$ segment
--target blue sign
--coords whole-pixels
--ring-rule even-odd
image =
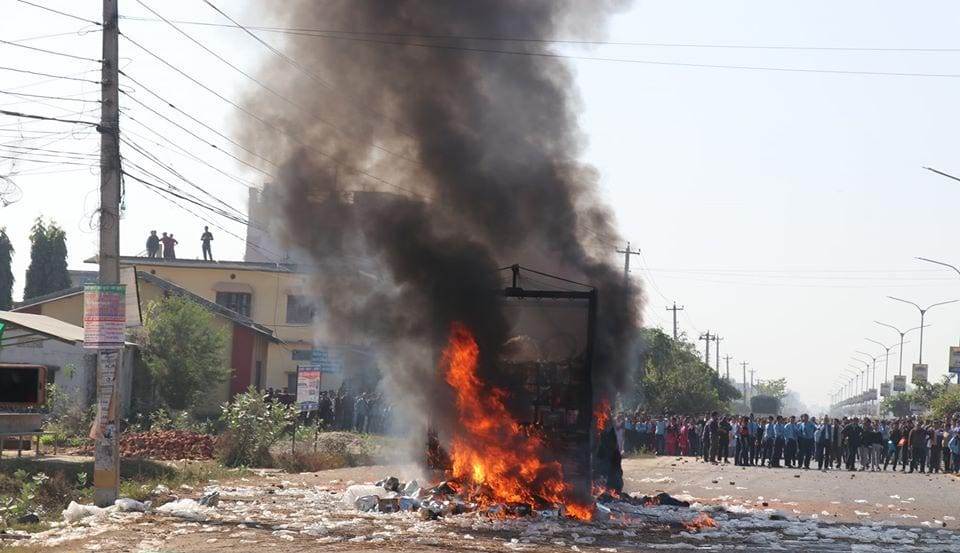
[[[318,368],[322,373],[329,374],[342,372],[343,364],[342,353],[338,351],[332,351],[326,348],[316,348],[312,350],[311,359],[311,365]]]

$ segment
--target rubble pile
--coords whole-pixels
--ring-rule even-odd
[[[122,434],[120,441],[121,456],[126,457],[140,457],[161,460],[204,460],[213,459],[216,441],[214,436],[178,430],[165,430]]]

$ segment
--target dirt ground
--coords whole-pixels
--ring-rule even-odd
[[[811,551],[879,551],[890,544],[901,544],[903,551],[960,552],[960,533],[951,519],[948,528],[921,525],[944,511],[960,514],[956,501],[960,485],[947,477],[930,480],[924,476],[862,475],[803,473],[796,479],[792,471],[743,470],[661,458],[629,460],[624,464],[627,490],[650,493],[662,490],[691,495],[696,508],[641,507],[623,502],[610,503],[607,514],[590,523],[547,517],[499,519],[471,514],[424,521],[416,513],[361,513],[341,500],[348,485],[375,481],[391,474],[406,480],[426,477],[414,466],[375,466],[297,474],[264,471],[227,481],[211,482],[207,488],[221,491],[221,504],[192,520],[194,513],[106,513],[20,540],[0,540],[12,553],[89,551],[155,553],[190,552],[287,553],[318,550],[339,552],[410,551],[429,553],[442,551],[645,552],[664,550]],[[851,512],[880,512],[879,497],[909,483],[913,491],[908,495],[900,489],[904,504],[886,501],[919,518],[883,523]],[[175,496],[197,499],[206,491],[200,487],[171,490]],[[818,514],[828,504],[837,517]],[[954,494],[937,494],[940,486]],[[943,503],[950,495],[953,507]]]

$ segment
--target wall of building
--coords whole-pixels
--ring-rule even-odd
[[[44,315],[78,326],[83,326],[83,294],[81,293],[52,300],[36,306],[23,310],[26,312]]]

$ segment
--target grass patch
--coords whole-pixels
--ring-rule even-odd
[[[313,434],[301,441],[297,442],[295,451],[291,451],[291,443],[289,437],[275,445],[271,452],[276,467],[291,473],[318,471],[383,463],[391,451],[396,451],[398,439],[374,435],[345,432],[322,432],[317,435],[315,440]]]

